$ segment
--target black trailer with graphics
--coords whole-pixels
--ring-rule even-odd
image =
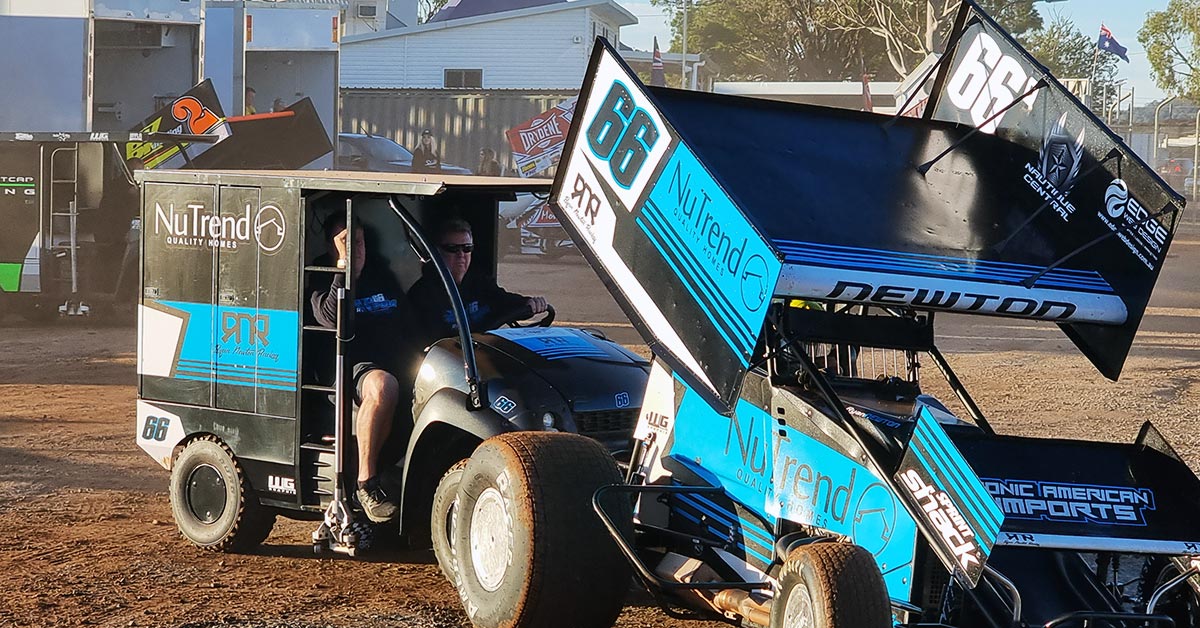
[[[137,289],[138,190],[121,151],[128,141],[141,142],[142,133],[4,133],[0,135],[0,221],[5,226],[0,236],[0,312],[12,312],[34,319],[66,314],[87,314],[97,303],[111,304],[121,294],[131,306]]]
[[[320,263],[329,246],[321,225],[337,213],[349,224],[364,227],[369,262],[388,269],[405,292],[425,272],[440,277],[458,324],[459,336],[440,340],[413,355],[410,372],[393,374],[411,394],[411,405],[397,409],[396,425],[412,427],[411,438],[393,444],[382,479],[401,499],[400,532],[415,544],[431,538],[440,555],[449,553],[448,512],[453,509],[463,464],[482,441],[497,435],[532,431],[573,433],[587,447],[616,454],[625,449],[635,423],[649,363],[595,331],[550,326],[553,310],[534,327],[502,326],[530,317],[530,311],[494,312],[491,331],[471,329],[456,286],[428,234],[431,227],[453,214],[473,226],[475,247],[470,272],[496,277],[499,203],[522,193],[548,193],[549,180],[347,172],[265,171],[144,171],[137,173],[143,189],[142,288],[139,304],[137,444],[171,473],[170,493],[174,517],[185,537],[198,546],[223,551],[249,548],[265,539],[277,515],[323,520],[313,538],[314,546],[356,554],[375,531],[346,496],[355,460],[349,366],[342,352],[354,342],[354,311],[363,311],[348,271]],[[336,272],[345,275],[337,328],[320,327],[310,309],[308,287]],[[398,342],[415,330],[396,330]]]
[[[133,311],[138,284],[139,191],[130,168],[246,169],[301,168],[333,149],[310,100],[304,98],[281,112],[225,119],[209,80],[169,102],[130,132],[0,132],[0,222],[6,227],[0,235],[0,315],[9,311],[35,320],[58,316],[79,316],[107,310]]]

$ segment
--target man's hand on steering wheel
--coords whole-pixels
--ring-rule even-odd
[[[502,326],[506,325],[517,328],[526,327],[548,327],[553,323],[555,316],[554,308],[542,297],[530,297],[518,307],[507,312],[502,312],[491,321],[494,326]],[[519,323],[539,314],[546,314],[539,320],[525,326]]]

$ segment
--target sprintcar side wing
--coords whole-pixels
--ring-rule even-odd
[[[778,255],[703,160],[665,118],[655,100],[602,38],[595,48],[552,193],[555,212],[655,353],[663,358],[707,400],[730,413],[755,349],[780,268]]]

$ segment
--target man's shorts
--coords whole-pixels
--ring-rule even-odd
[[[352,371],[352,378],[354,394],[354,401],[355,405],[361,405],[363,398],[362,386],[366,376],[372,371],[377,370],[389,372],[378,364],[373,362],[359,362],[354,365]]]

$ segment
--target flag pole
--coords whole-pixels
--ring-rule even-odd
[[[1095,97],[1094,84],[1097,66],[1098,57],[1100,49],[1097,46],[1094,52],[1093,61],[1088,87],[1089,107],[1093,109],[1095,108]]]

